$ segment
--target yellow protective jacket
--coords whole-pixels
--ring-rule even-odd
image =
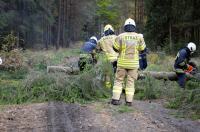
[[[145,43],[143,36],[143,35],[133,32],[126,32],[121,34],[115,39],[115,42],[112,48],[114,48],[119,51],[118,64],[119,67],[127,69],[138,69],[139,67],[139,51],[140,51],[144,50],[146,46]]]
[[[113,50],[113,46],[116,38],[118,36],[114,35],[107,35],[109,36],[105,36],[101,38],[98,42],[98,45],[100,49],[104,52],[107,58],[110,62],[116,61],[118,56],[118,53]]]

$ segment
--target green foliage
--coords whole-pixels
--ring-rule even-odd
[[[60,74],[52,74],[48,75],[45,73],[31,73],[27,76],[26,80],[22,81],[21,83],[17,82],[10,83],[9,85],[2,85],[6,83],[0,82],[1,85],[0,102],[4,104],[10,103],[9,104],[17,103],[18,104],[30,102],[35,102],[56,101],[75,102],[81,102],[95,100],[99,100],[97,99],[108,97],[109,93],[109,92],[104,89],[102,85],[94,78],[91,77],[91,73],[85,73],[81,75],[78,77],[68,77],[64,75]],[[89,78],[86,79],[86,77],[90,77]]]
[[[107,58],[103,55],[100,55],[99,58],[100,61],[101,59],[99,66],[101,67],[100,70],[102,71],[99,71],[101,78],[104,82],[109,80],[105,80],[108,79],[110,80],[112,84],[111,83],[112,87],[114,82],[114,77],[115,77],[112,65],[107,59],[104,58]]]
[[[49,57],[43,54],[37,54],[33,56],[32,55],[29,59],[28,57],[28,65],[34,69],[35,70],[45,70],[46,69],[49,62],[50,62],[50,58],[47,58]]]
[[[150,48],[151,47],[152,49],[156,49],[158,45],[159,46],[163,46],[163,44],[166,38],[166,35],[168,35],[168,30],[171,14],[171,0],[165,0],[161,2],[157,2],[156,0],[145,0],[145,7],[147,15],[147,19],[145,31],[145,36],[147,40],[147,41],[151,42]]]
[[[17,43],[18,39],[16,36],[15,37],[12,31],[11,33],[6,36],[3,40],[3,41],[0,46],[0,50],[1,49],[6,52],[9,52],[14,49]]]
[[[119,19],[119,15],[118,6],[116,4],[116,0],[98,0],[97,3],[97,15],[101,20],[102,22],[106,24],[108,23],[112,24],[116,26],[117,25],[119,25],[119,21],[116,21]]]
[[[0,75],[2,80],[18,80],[25,79],[25,77],[28,73],[28,69],[25,67],[23,67],[19,69],[12,71],[14,70],[0,70]]]
[[[136,86],[135,99],[141,99],[139,100],[147,99],[151,99],[168,98],[173,98],[177,95],[175,94],[180,92],[180,89],[177,83],[178,82],[166,80],[158,80],[151,77],[146,77],[145,79],[141,80],[137,80],[136,82]]]
[[[183,117],[189,117],[195,119],[199,119],[200,117],[198,116],[200,113],[200,98],[199,100],[200,94],[200,83],[198,82],[192,82],[190,81],[188,85],[187,85],[185,90],[183,90],[181,89],[174,94],[174,98],[173,96],[169,101],[169,102],[166,106],[169,108],[178,109],[180,113],[181,113],[185,116]]]
[[[27,51],[23,53],[24,59],[25,61],[27,66],[33,69],[38,71],[42,71],[46,70],[47,66],[52,65],[57,65],[72,66],[77,66],[77,62],[72,63],[72,65],[69,61],[68,63],[68,59],[73,58],[75,58],[75,62],[77,57],[79,54],[80,50],[78,49],[59,49],[61,50],[53,51],[55,50],[43,51],[38,51],[37,54],[34,52],[27,50]]]
[[[18,69],[22,66],[23,60],[23,58],[20,50],[16,49],[15,50],[18,39],[15,35],[14,37],[14,34],[11,30],[11,33],[4,37],[3,36],[2,43],[0,40],[0,56],[2,59],[3,61],[1,66],[0,64],[0,69],[7,69],[14,70]]]
[[[5,69],[10,70],[16,70],[21,68],[23,64],[23,57],[20,50],[14,49],[16,50],[12,50],[9,52],[0,52],[0,55],[3,61],[1,66],[0,64],[0,69],[3,70],[7,70]]]
[[[173,71],[174,58],[176,57],[168,56],[167,55],[165,52],[158,52],[156,53],[151,53],[147,55],[148,66],[146,70],[149,71],[171,71],[169,72]]]
[[[145,28],[145,37],[149,47],[152,49],[157,50],[158,46],[159,46],[165,49],[162,49],[168,52],[168,53],[172,53],[176,52],[179,48],[185,46],[185,44],[191,41],[198,43],[199,43],[199,36],[195,34],[198,32],[200,16],[197,12],[199,12],[199,10],[198,6],[200,5],[199,2],[195,1],[183,0],[175,0],[177,1],[169,0],[164,0],[161,2],[159,2],[155,0],[145,0],[145,9],[147,17],[147,20]],[[172,47],[170,47],[170,40],[172,43]],[[171,30],[171,35],[170,33]]]
[[[136,93],[135,98],[138,99],[156,99],[160,97],[161,92],[160,85],[163,83],[159,83],[161,82],[151,77],[147,77],[143,80],[140,80],[136,82],[136,90],[135,95]]]
[[[102,66],[100,64],[98,68],[93,68],[89,71],[85,71],[79,75],[73,76],[68,76],[63,73],[48,74],[42,71],[31,71],[26,78],[27,72],[25,69],[21,70],[13,72],[5,71],[1,73],[3,80],[0,80],[1,91],[0,96],[0,103],[5,104],[18,104],[30,102],[42,102],[54,100],[53,101],[77,102],[82,102],[96,100],[110,96],[110,91],[103,86],[104,85],[102,81],[100,76],[99,71],[101,71]],[[4,84],[10,83],[8,86]]]
[[[136,90],[134,98],[137,99],[141,100],[148,99],[155,99],[164,98],[169,102],[164,105],[168,108],[180,110],[174,115],[177,115],[179,117],[187,117],[195,119],[199,119],[200,117],[198,116],[200,113],[200,98],[199,100],[200,94],[200,82],[197,82],[193,80],[187,82],[186,89],[184,90],[180,88],[176,82],[160,80],[156,80],[150,77],[145,78],[147,79],[142,80],[138,80],[136,83]]]
[[[13,21],[12,21],[16,16],[16,12],[13,10],[12,10],[5,12],[4,10],[0,15],[0,19],[1,17],[0,22],[0,29],[3,29],[9,26],[10,23],[11,25]],[[6,5],[4,4],[6,3],[2,4],[2,5]]]
[[[27,70],[24,66],[23,68],[17,69],[13,71],[14,70],[0,70],[0,77],[1,75],[0,82],[0,104],[9,104],[14,102],[17,98],[18,93],[18,89],[20,86],[22,80],[25,79],[25,78],[28,73],[28,68]]]
[[[145,78],[147,79],[136,81],[136,90],[134,98],[142,100],[146,99],[150,99],[165,98],[168,102],[166,105],[167,108],[170,108],[180,110],[175,114],[179,117],[187,117],[195,119],[199,119],[199,110],[200,103],[199,105],[200,99],[199,101],[200,91],[199,93],[200,86],[200,82],[199,82],[195,79],[194,79],[187,81],[186,86],[186,90],[181,89],[176,81],[160,80],[156,80],[150,77]],[[149,66],[148,66],[147,70],[156,71],[172,71],[171,66],[172,68],[173,62],[173,58],[164,54],[159,53],[157,54],[150,54],[148,57]]]
[[[21,38],[25,41],[32,46],[33,42],[38,42],[40,35],[42,36],[43,30],[42,32],[42,27],[44,24],[44,19],[46,24],[48,24],[52,26],[54,19],[55,19],[52,14],[51,9],[53,10],[55,8],[48,8],[45,5],[44,1],[32,0],[20,0],[4,1],[0,0],[1,5],[0,12],[1,12],[0,16],[1,20],[0,21],[0,25],[1,35],[4,36],[9,32],[12,31],[17,34],[19,35],[17,36]],[[51,3],[56,1],[52,0],[48,0],[49,5],[54,3]],[[24,41],[23,44],[25,44]],[[40,20],[42,21],[37,21]]]
[[[146,69],[149,71],[162,71],[162,68],[159,66],[155,64],[149,64],[148,68]]]
[[[72,102],[92,100],[107,97],[108,94],[104,90],[101,84],[102,83],[95,79],[96,73],[95,75],[95,71],[90,71],[83,73],[80,75],[73,77],[69,77],[62,74],[50,74],[46,75],[45,73],[41,74],[30,74],[27,78],[25,82],[23,84],[22,89],[26,92],[21,94],[25,97],[20,99],[20,103],[24,103],[28,100],[45,101],[55,100],[60,101]]]
[[[182,101],[186,99],[184,92],[179,90],[179,92],[178,90],[174,97],[170,100],[169,99],[169,103],[165,106],[168,108],[175,109],[179,108],[182,104]]]
[[[79,51],[76,49],[72,50],[68,50],[64,50],[40,52],[36,52],[27,51],[23,53],[23,59],[26,60],[23,64],[23,67],[15,70],[0,70],[0,104],[18,104],[30,102],[60,101],[71,102],[81,102],[97,100],[101,98],[105,98],[110,97],[111,92],[110,89],[106,89],[104,85],[104,75],[109,74],[112,82],[114,78],[112,71],[111,65],[105,60],[103,56],[97,57],[101,60],[94,68],[85,71],[78,75],[70,76],[63,73],[56,73],[46,74],[46,65],[58,65],[62,63],[63,66],[66,58],[72,55],[78,55]],[[183,114],[189,112],[190,117],[194,118],[198,118],[200,102],[199,98],[200,92],[199,93],[200,83],[195,80],[191,80],[187,82],[186,90],[182,92],[176,82],[169,81],[165,80],[157,80],[151,77],[148,77],[143,80],[136,80],[136,86],[135,99],[145,100],[146,99],[154,99],[165,98],[170,102],[166,105],[168,108],[172,108],[180,110]],[[155,63],[158,65],[150,66],[151,70],[166,70],[166,65],[170,65],[169,60],[171,60],[171,57],[167,57],[164,55],[158,53],[150,57],[152,62],[149,63]],[[124,107],[120,108],[115,111],[123,113],[131,110]]]
[[[0,87],[0,104],[9,104],[13,103],[13,100],[15,100],[17,95],[17,93],[16,90],[17,92],[18,83],[14,83],[10,81],[6,83],[5,82],[3,86],[1,81],[0,79],[0,84],[1,82]]]

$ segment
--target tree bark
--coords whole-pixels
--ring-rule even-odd
[[[60,39],[61,25],[61,19],[62,15],[61,17],[62,13],[61,14],[62,10],[62,0],[59,0],[59,14],[58,18],[59,16],[58,21],[58,25],[57,38],[56,49],[58,49],[60,45]]]
[[[135,0],[135,18],[134,18],[136,21],[137,17],[137,0]]]
[[[63,12],[64,16],[63,14],[63,37],[62,35],[63,39],[63,44],[66,48],[67,47],[66,42],[66,28],[67,30],[66,24],[67,18],[66,20],[67,14],[66,16],[67,11],[66,8],[67,4],[67,0],[64,0],[63,7],[64,5],[63,10],[64,14]]]
[[[160,80],[162,79],[166,80],[175,81],[178,79],[176,73],[174,72],[159,72],[149,71],[145,71],[140,73],[139,72],[139,76],[143,77],[147,76],[151,76],[155,78],[156,79]],[[194,78],[200,81],[200,73],[196,73],[195,75],[190,74],[186,74],[187,79],[192,79]]]
[[[63,72],[69,74],[78,74],[79,72],[79,68],[70,67],[56,66],[48,66],[47,69],[47,73],[56,72]]]
[[[177,80],[177,76],[175,72],[162,72],[146,71],[141,71],[143,72],[139,72],[139,79],[145,78],[146,76],[150,76],[156,79],[161,80],[163,79],[164,80],[176,81]],[[75,67],[71,67],[55,66],[49,66],[48,65],[47,70],[48,73],[53,72],[64,72],[68,74],[78,74],[79,72],[79,68]],[[194,78],[200,81],[200,73],[198,73],[194,75],[188,74],[186,74],[187,79],[191,79]]]
[[[169,38],[170,48],[170,52],[173,53],[173,50],[172,45],[173,47],[172,42],[172,27],[170,22],[169,25]]]

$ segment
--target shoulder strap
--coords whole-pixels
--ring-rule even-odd
[[[122,50],[122,40],[121,38],[119,43],[120,45],[120,49],[119,53],[121,54]]]

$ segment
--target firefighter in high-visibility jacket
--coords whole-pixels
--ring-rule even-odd
[[[125,89],[126,101],[126,105],[131,106],[132,104],[134,93],[135,92],[134,83],[138,76],[139,60],[139,51],[143,51],[146,47],[144,39],[140,34],[136,33],[136,25],[134,20],[130,18],[125,21],[124,28],[125,33],[120,34],[116,39],[114,44],[113,47],[115,51],[118,51],[119,55],[117,63],[117,70],[115,78],[115,80],[113,88],[113,94],[111,104],[115,105],[119,105],[120,103],[120,98],[122,91],[123,83],[125,78],[127,79]]]
[[[107,62],[108,60],[112,65],[113,71],[115,74],[117,67],[117,61],[118,53],[114,51],[113,46],[114,43],[117,36],[114,33],[114,28],[109,24],[104,27],[104,35],[98,42],[98,46],[101,51],[105,54]],[[105,78],[105,84],[107,88],[111,88],[111,80],[109,75],[106,75]]]

